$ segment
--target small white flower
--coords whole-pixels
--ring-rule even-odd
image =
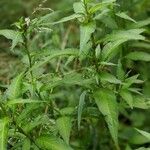
[[[25,21],[27,25],[28,27],[30,23],[30,18],[28,16],[26,19],[25,17]]]

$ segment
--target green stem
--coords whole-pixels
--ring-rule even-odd
[[[26,28],[23,35],[24,39],[24,43],[25,51],[28,57],[29,63],[29,69],[33,68],[32,67],[32,58],[29,51],[28,46],[28,39],[27,35],[28,37],[27,32],[27,26]],[[35,89],[34,78],[32,70],[30,71],[31,79],[32,89],[31,96],[34,97],[35,95]]]

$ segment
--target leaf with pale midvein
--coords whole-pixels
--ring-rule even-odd
[[[147,132],[142,130],[136,129],[139,133],[145,137],[150,141],[150,133]]]
[[[85,97],[87,93],[85,90],[81,95],[80,97],[78,109],[78,118],[77,116],[78,122],[78,129],[80,129],[81,118],[83,109],[85,102]]]
[[[7,150],[7,141],[8,127],[7,128],[8,124],[8,118],[2,118],[4,119],[0,119],[0,150]]]
[[[31,68],[27,71],[30,72],[30,71],[38,68],[47,63],[52,59],[56,58],[60,56],[64,56],[66,55],[70,56],[68,55],[74,56],[78,56],[78,51],[79,50],[75,49],[71,48],[73,49],[69,48],[64,50],[51,51],[51,55],[48,56],[44,58],[44,60],[38,62],[33,65],[32,68]]]
[[[108,89],[100,89],[94,93],[94,98],[98,107],[100,111],[104,116],[106,121],[111,135],[116,145],[118,145],[118,107],[115,94],[114,93],[114,92]]]
[[[136,23],[136,21],[129,16],[124,12],[121,12],[116,14],[117,16],[126,20],[132,21],[132,22]]]
[[[63,116],[59,118],[56,120],[56,125],[58,129],[60,134],[66,143],[69,144],[69,141],[71,129],[72,126],[71,119],[69,116]]]
[[[90,39],[91,38],[91,34],[94,32],[96,27],[95,22],[90,22],[90,23],[83,25],[80,26],[80,52],[84,51],[84,49],[86,45]]]
[[[12,40],[12,44],[11,49],[12,51],[18,43],[23,43],[23,40],[21,32],[16,31],[7,29],[3,29],[5,30],[0,30],[0,35],[1,35],[7,38],[8,39]]]
[[[134,51],[136,52],[132,52],[127,55],[126,58],[130,59],[134,61],[144,61],[149,62],[150,60],[150,54],[145,52],[139,51]]]
[[[133,99],[132,95],[130,91],[127,90],[129,89],[122,89],[120,92],[121,97],[125,100],[130,107],[131,108],[133,109]]]
[[[16,78],[13,79],[6,93],[7,93],[8,99],[15,99],[20,97],[22,93],[22,82],[24,74],[25,73],[23,73],[19,74]]]
[[[59,138],[52,136],[48,135],[44,135],[36,139],[36,144],[44,150],[74,150]]]

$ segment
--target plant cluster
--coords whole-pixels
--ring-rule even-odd
[[[149,118],[143,115],[149,113],[150,103],[149,91],[150,89],[148,66],[150,59],[150,55],[146,50],[150,48],[148,37],[150,32],[149,28],[150,18],[138,21],[133,19],[128,13],[120,10],[121,4],[115,0],[103,0],[99,2],[95,0],[83,0],[73,3],[73,9],[57,11],[48,8],[48,13],[40,15],[36,13],[42,5],[36,8],[30,17],[25,18],[23,17],[13,24],[14,30],[6,29],[0,30],[1,35],[12,41],[11,51],[18,54],[23,66],[17,76],[13,78],[9,86],[1,88],[0,103],[0,150],[65,150],[112,150],[131,150],[133,149],[144,150],[149,148],[150,144],[149,122],[144,121]],[[141,128],[145,122],[145,129]],[[64,11],[66,16],[64,18]]]

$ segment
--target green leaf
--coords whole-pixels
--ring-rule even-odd
[[[7,93],[8,99],[15,99],[20,97],[22,93],[22,82],[24,75],[24,73],[19,74],[16,78],[13,79],[8,89],[6,95]]]
[[[22,149],[23,150],[30,150],[31,148],[31,143],[29,139],[27,138],[25,138],[23,142]]]
[[[93,14],[94,13],[97,11],[102,9],[106,7],[107,6],[111,5],[115,2],[117,1],[115,0],[106,0],[106,1],[96,4],[94,5],[96,6],[94,6],[89,9],[89,13]]]
[[[98,60],[101,56],[101,48],[99,44],[98,44],[95,50],[95,55]]]
[[[106,72],[104,72],[100,73],[99,77],[100,75],[100,80],[103,82],[107,82],[115,84],[121,84],[121,81],[117,79],[114,75],[111,74]]]
[[[120,92],[121,97],[126,101],[129,106],[133,109],[133,98],[131,93],[126,89],[122,89]]]
[[[20,99],[12,99],[7,102],[6,105],[9,106],[17,104],[21,104],[34,103],[42,103],[47,101],[34,100],[32,99],[24,99],[18,98]]]
[[[104,47],[102,51],[102,60],[104,60],[108,61],[114,57],[119,51],[118,52],[119,47],[122,43],[126,42],[126,39],[123,39],[119,40],[112,42],[107,43]]]
[[[69,145],[69,141],[71,129],[72,126],[71,119],[69,116],[63,116],[59,118],[56,120],[56,125],[58,129],[60,134],[66,143],[67,144]]]
[[[26,124],[25,123],[23,127],[22,127],[25,132],[28,133],[33,131],[33,129],[41,125],[43,126],[44,125],[48,123],[49,123],[49,119],[48,116],[43,114],[44,115],[39,115],[38,117],[34,118],[35,119],[31,121]]]
[[[122,64],[120,58],[118,61],[117,71],[117,75],[118,79],[123,80],[125,77],[125,72],[124,72]]]
[[[118,26],[115,19],[114,18],[109,15],[111,14],[107,14],[107,13],[103,15],[102,14],[101,19],[99,18],[101,22],[103,22],[105,25],[107,27],[114,30],[118,29]],[[97,17],[98,17],[98,16],[97,15]]]
[[[78,109],[78,129],[80,129],[81,118],[84,104],[85,104],[85,97],[87,92],[85,90],[80,96],[79,104]]]
[[[8,118],[2,118],[4,119],[0,119],[0,150],[7,150],[7,141],[8,127],[7,128],[8,124]]]
[[[32,68],[27,71],[30,72],[32,70],[36,69],[49,62],[50,60],[60,56],[61,56],[65,55],[63,56],[68,55],[78,56],[78,50],[76,49],[65,49],[65,50],[51,51],[51,55],[50,53],[49,56],[45,57],[44,60],[38,62],[34,64]]]
[[[150,108],[146,100],[143,96],[134,96],[133,99],[134,99],[133,103],[134,107],[142,109],[149,109]]]
[[[117,13],[116,15],[121,18],[131,21],[135,23],[137,22],[126,14],[127,13],[121,12],[121,13]]]
[[[139,83],[139,80],[137,78],[139,77],[139,74],[136,74],[137,75],[131,76],[131,77],[125,79],[125,82],[123,86],[124,89],[126,89],[129,88],[132,84],[136,84]],[[141,82],[141,81],[140,82]],[[143,83],[143,82],[142,83]]]
[[[11,30],[6,30],[8,29],[4,30],[0,30],[0,35],[2,35],[8,39],[12,40],[12,43],[11,50],[13,50],[15,46],[19,43],[23,43],[23,41],[21,33],[17,31]]]
[[[131,29],[129,30],[125,30],[117,31],[111,34],[110,34],[107,36],[106,37],[104,40],[106,42],[111,42],[121,40],[127,41],[132,40],[145,40],[145,37],[141,35],[139,35],[145,31],[145,29]]]
[[[72,115],[75,110],[75,108],[73,107],[64,107],[66,108],[62,108],[60,111],[60,114],[63,116],[68,115]]]
[[[150,24],[150,17],[144,20],[139,21],[135,24],[130,25],[129,28],[141,28]]]
[[[125,150],[132,150],[130,146],[128,145],[127,145]]]
[[[91,37],[91,35],[95,30],[96,26],[94,22],[90,22],[90,23],[83,25],[80,26],[80,52],[84,51],[84,47],[86,46],[89,41]]]
[[[83,2],[76,2],[73,4],[74,12],[76,13],[85,14],[85,10]]]
[[[147,132],[142,130],[136,129],[139,133],[148,139],[150,143],[150,133]]]
[[[79,14],[72,14],[72,15],[65,17],[60,20],[56,22],[51,23],[53,24],[53,25],[66,22],[72,20],[76,19],[82,16]]]
[[[44,135],[46,136],[42,136],[36,139],[36,143],[42,148],[45,150],[73,150],[73,149],[60,139],[53,136]]]
[[[125,57],[134,61],[146,61],[146,62],[150,61],[150,54],[145,52],[132,52],[130,53]]]
[[[114,141],[116,144],[117,146],[118,144],[118,107],[115,94],[110,90],[106,89],[102,89],[98,90],[98,91],[94,93],[94,96],[96,103],[97,104],[100,111],[104,116],[106,121],[112,137]]]

